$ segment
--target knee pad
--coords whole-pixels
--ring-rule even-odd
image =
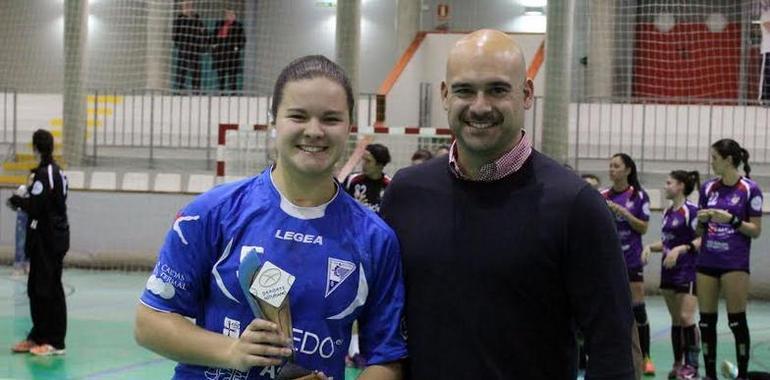
[[[729,326],[733,333],[740,332],[744,331],[748,329],[746,315],[745,311],[742,313],[729,313],[728,318]]]
[[[700,320],[698,324],[700,329],[703,330],[708,329],[712,329],[716,328],[718,317],[718,313],[700,313]]]

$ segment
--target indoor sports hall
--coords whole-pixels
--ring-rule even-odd
[[[715,176],[711,145],[721,139],[733,139],[750,154],[751,182],[770,195],[770,0],[71,0],[3,0],[0,5],[0,198],[5,206],[0,208],[0,379],[171,379],[177,363],[139,345],[134,338],[134,320],[142,292],[185,285],[180,276],[155,277],[153,270],[167,235],[177,233],[182,209],[200,195],[220,185],[258,175],[276,161],[276,132],[271,113],[274,85],[282,68],[297,57],[320,53],[340,65],[349,76],[355,100],[352,127],[333,174],[341,183],[349,174],[364,171],[362,161],[370,144],[383,144],[391,156],[382,173],[391,177],[414,162],[414,154],[422,149],[434,157],[455,141],[442,97],[448,54],[459,40],[477,29],[497,29],[515,39],[525,58],[526,76],[534,82],[534,95],[523,126],[534,148],[581,175],[594,174],[601,190],[614,185],[608,169],[614,154],[625,153],[634,159],[641,186],[649,199],[649,225],[642,239],[644,246],[660,241],[665,210],[671,205],[665,186],[673,170],[698,171],[701,184]],[[25,238],[31,222],[7,200],[39,191],[29,176],[40,165],[33,134],[43,128],[53,137],[52,158],[66,174],[69,243],[61,277],[66,303],[66,352],[50,355],[12,352],[12,346],[26,339],[32,325]],[[751,241],[747,318],[752,343],[748,349],[750,373],[770,372],[770,233],[766,231]],[[653,253],[643,271],[653,372],[643,377],[666,380],[674,364],[669,310],[660,290],[662,255]],[[724,301],[720,296],[716,351],[719,378],[736,378],[736,348]],[[294,328],[292,337],[296,352],[324,354],[324,337]],[[363,369],[355,348],[337,344],[332,350],[346,352],[345,380],[355,380]],[[241,371],[206,371],[206,379],[248,379]],[[770,201],[759,201],[758,220],[769,226]],[[687,198],[698,205],[699,187]]]

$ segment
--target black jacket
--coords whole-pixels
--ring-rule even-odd
[[[246,41],[245,34],[242,24],[238,21],[234,21],[230,28],[226,37],[219,37],[219,32],[225,21],[221,19],[216,25],[211,36],[213,65],[214,69],[226,68],[236,66],[240,66],[241,62],[241,52],[243,49]]]
[[[176,48],[182,53],[202,53],[207,49],[208,39],[207,30],[197,14],[190,16],[183,14],[179,14],[175,19],[173,24],[172,37]]]
[[[46,253],[53,252],[63,255],[69,248],[69,228],[66,203],[68,188],[66,175],[54,161],[47,162],[43,161],[39,166],[31,170],[28,191],[29,197],[22,197],[18,195],[12,196],[9,202],[13,206],[21,209],[28,214],[27,234],[25,250],[28,256],[40,252]]]

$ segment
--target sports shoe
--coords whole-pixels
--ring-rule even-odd
[[[737,379],[738,375],[738,369],[736,365],[731,362],[727,360],[724,360],[721,365],[720,368],[722,376],[729,379]]]
[[[700,379],[697,368],[693,367],[689,365],[685,365],[680,368],[676,378],[678,380],[696,380]]]
[[[34,342],[30,340],[22,340],[14,345],[10,350],[14,353],[27,353],[29,352],[31,348],[35,347],[37,344]]]
[[[30,353],[37,356],[44,356],[63,355],[66,353],[65,349],[58,349],[49,344],[45,344],[41,345],[37,345],[33,347],[29,350]]]
[[[654,364],[651,359],[650,357],[645,357],[643,367],[643,372],[645,376],[654,376],[656,370]]]
[[[679,362],[675,362],[677,363],[674,363],[673,367],[669,373],[667,378],[670,380],[674,380],[677,379],[678,374],[682,367],[683,367],[681,363]]]

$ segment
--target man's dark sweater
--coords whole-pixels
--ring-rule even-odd
[[[409,356],[408,377],[414,380],[433,379],[480,379],[575,380],[577,362],[575,332],[577,326],[584,332],[589,360],[586,379],[634,379],[631,347],[632,313],[627,275],[613,220],[600,194],[570,171],[535,150],[521,170],[499,181],[488,183],[466,181],[456,178],[450,170],[445,157],[399,171],[386,191],[382,204],[382,217],[395,229],[400,241],[404,265]]]

